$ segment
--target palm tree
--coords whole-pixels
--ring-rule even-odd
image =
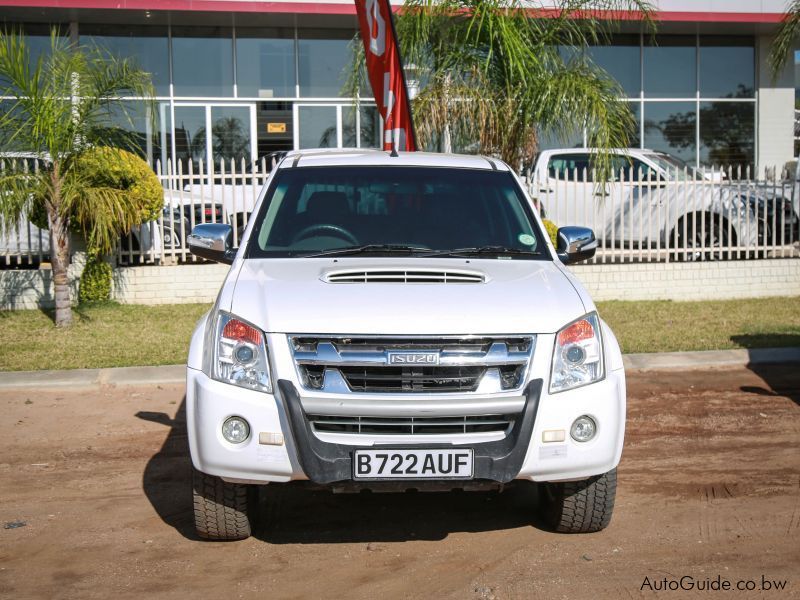
[[[149,99],[154,95],[150,76],[126,60],[117,59],[97,48],[79,48],[53,29],[49,51],[34,61],[24,35],[15,31],[0,33],[0,91],[7,100],[7,109],[0,116],[0,128],[6,145],[32,152],[40,159],[41,169],[27,172],[6,167],[0,174],[0,219],[6,230],[44,208],[47,217],[54,288],[56,326],[68,326],[72,319],[67,273],[70,258],[69,235],[73,215],[92,215],[93,231],[85,232],[105,246],[112,237],[108,232],[129,229],[132,217],[127,194],[109,187],[91,186],[81,174],[79,166],[81,154],[94,146],[103,145],[109,127],[124,108],[117,98],[124,96]],[[75,218],[79,223],[88,223],[89,219]]]
[[[413,101],[414,122],[421,146],[449,150],[448,145],[498,156],[516,169],[531,161],[538,148],[538,140],[545,135],[563,139],[586,128],[592,145],[602,148],[627,147],[635,120],[626,103],[616,101],[625,95],[618,83],[593,63],[587,51],[590,45],[608,42],[615,22],[603,19],[604,14],[626,14],[651,25],[652,8],[648,0],[555,0],[554,8],[538,14],[521,0],[406,0],[403,11],[397,15],[396,24],[404,61],[418,76],[422,88]],[[363,72],[354,62],[351,91],[362,85]]]
[[[771,50],[769,59],[771,64],[773,78],[777,79],[778,75],[783,69],[788,59],[793,55],[793,51],[797,40],[800,35],[800,0],[790,0],[786,8],[786,14],[779,28],[777,36],[773,43]]]

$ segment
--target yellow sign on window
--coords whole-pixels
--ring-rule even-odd
[[[267,125],[267,133],[286,133],[286,123],[268,122]]]

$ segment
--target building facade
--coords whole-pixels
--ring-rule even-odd
[[[157,95],[155,114],[147,114],[144,104],[127,100],[132,122],[120,117],[118,126],[136,131],[144,154],[154,162],[167,160],[211,164],[217,169],[230,160],[249,164],[273,151],[309,147],[373,147],[379,144],[380,121],[375,109],[367,100],[357,110],[345,91],[351,42],[358,26],[351,0],[270,2],[253,0],[0,0],[0,15],[6,28],[24,29],[36,51],[47,51],[49,30],[54,25],[79,43],[96,44],[120,56],[132,57],[152,75]],[[641,30],[635,19],[622,23],[611,44],[590,49],[595,60],[621,83],[639,125],[634,145],[666,151],[695,166],[736,165],[751,169],[780,168],[793,157],[794,75],[792,64],[774,81],[767,60],[771,40],[783,15],[784,0],[661,0],[656,2],[659,22],[657,36]],[[545,146],[583,144],[579,136],[571,140],[542,140]]]

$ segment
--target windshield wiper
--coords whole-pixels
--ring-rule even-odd
[[[541,254],[537,252],[525,250],[499,245],[487,245],[478,247],[468,247],[453,249],[431,251],[420,255],[421,257],[444,256],[471,256],[485,254],[489,254],[506,255],[510,254],[515,255],[524,255],[531,256]]]
[[[367,244],[365,245],[334,248],[317,252],[314,252],[298,255],[306,258],[341,255],[355,255],[368,252],[400,253],[407,254],[418,252],[430,252],[430,248],[421,247],[397,244]]]

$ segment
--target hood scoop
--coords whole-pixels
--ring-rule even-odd
[[[366,269],[329,271],[323,275],[322,280],[328,283],[423,283],[452,284],[486,283],[487,279],[485,274],[477,271],[459,270],[425,269],[379,268],[381,269]]]

